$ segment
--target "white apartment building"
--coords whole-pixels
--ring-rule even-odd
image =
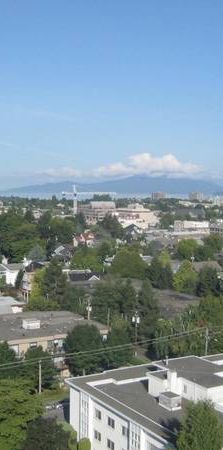
[[[223,354],[203,357],[190,356],[136,366],[117,369],[94,375],[68,379],[67,383],[70,387],[70,423],[78,434],[78,439],[88,436],[92,445],[92,450],[162,450],[173,447],[183,414],[188,401],[211,400],[223,421]]]
[[[143,205],[138,203],[131,204],[126,208],[116,208],[116,214],[119,221],[125,229],[129,225],[133,224],[137,226],[142,229],[154,228],[158,224],[160,220],[158,216],[158,212],[149,210],[149,209],[144,207]]]
[[[208,221],[197,221],[179,220],[175,220],[174,223],[174,232],[197,232],[207,234],[209,234],[210,230],[210,222]]]

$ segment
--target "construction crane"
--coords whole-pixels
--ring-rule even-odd
[[[63,199],[64,198],[68,197],[66,196],[71,196],[73,199],[73,212],[74,218],[77,214],[77,200],[78,194],[81,195],[87,195],[91,196],[96,195],[109,195],[113,197],[116,195],[116,192],[99,192],[95,191],[91,192],[83,192],[77,193],[76,185],[73,185],[73,191],[71,192],[62,192]]]
[[[64,198],[68,197],[66,196],[71,196],[73,199],[73,212],[74,218],[77,214],[77,194],[76,185],[73,185],[73,191],[71,192],[62,192],[63,199]]]

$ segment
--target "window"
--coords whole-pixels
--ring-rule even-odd
[[[115,423],[114,419],[113,419],[110,417],[108,417],[108,426],[109,426],[114,429],[115,427]]]
[[[128,437],[128,428],[124,426],[122,426],[122,434],[123,436]]]
[[[187,393],[187,386],[185,384],[183,387],[183,391],[186,395]]]
[[[111,449],[109,450],[114,450],[115,447],[114,442],[109,439],[107,439],[107,448]]]
[[[94,438],[99,441],[101,441],[101,433],[96,430],[94,430]]]
[[[132,424],[131,429],[131,449],[134,450],[140,450],[140,427],[139,427],[136,425]]]
[[[101,420],[101,411],[95,408],[95,417],[100,420]]]
[[[37,342],[31,342],[29,346],[31,348],[36,348],[37,346]]]

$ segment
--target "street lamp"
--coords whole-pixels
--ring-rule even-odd
[[[134,325],[135,329],[135,343],[137,343],[138,333],[138,327],[140,324],[141,319],[140,318],[138,311],[135,311],[134,315],[132,317],[132,324]]]
[[[219,286],[220,296],[222,292],[223,282],[223,272],[219,272],[217,276],[217,277],[219,281]]]

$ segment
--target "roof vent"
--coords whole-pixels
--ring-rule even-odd
[[[159,405],[170,411],[173,411],[181,409],[181,396],[170,391],[165,391],[167,392],[160,393],[159,400]]]
[[[23,319],[22,324],[22,328],[28,330],[39,329],[40,327],[40,320],[38,319]]]

